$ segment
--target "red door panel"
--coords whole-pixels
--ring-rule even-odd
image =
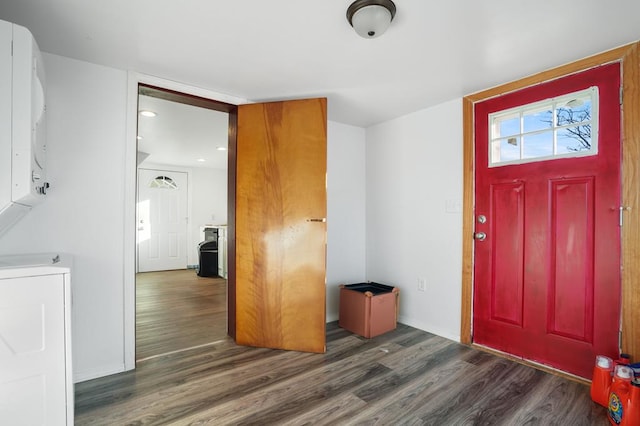
[[[590,378],[595,355],[602,354],[617,358],[620,303],[620,235],[618,209],[620,205],[620,107],[619,102],[620,68],[618,63],[596,68],[475,104],[475,187],[476,217],[486,216],[486,222],[476,221],[476,232],[486,232],[487,239],[475,241],[473,340],[478,343],[584,377]],[[598,153],[592,156],[558,159],[488,168],[488,114],[586,89],[593,86],[598,86],[599,107],[598,132]]]
[[[550,194],[551,216],[550,220],[551,232],[550,238],[551,248],[551,273],[548,290],[548,333],[586,342],[593,343],[593,289],[594,241],[593,236],[595,231],[593,216],[594,208],[593,177],[566,180],[552,180]]]
[[[523,291],[524,227],[524,187],[522,182],[492,185],[490,189],[492,222],[491,234],[506,236],[499,239],[495,238],[491,240],[493,256],[492,262],[491,293],[491,319],[520,326],[523,322]]]

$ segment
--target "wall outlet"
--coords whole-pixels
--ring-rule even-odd
[[[426,279],[424,278],[418,278],[418,291],[422,291],[422,292],[426,291]]]

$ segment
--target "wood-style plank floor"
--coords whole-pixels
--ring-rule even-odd
[[[194,269],[139,273],[136,277],[136,360],[210,343],[226,338],[227,332],[226,303],[226,280],[221,278],[199,277]]]
[[[549,374],[451,341],[399,323],[397,330],[372,339],[365,339],[329,323],[327,330],[327,354],[314,354],[236,346],[229,338],[213,345],[152,358],[138,363],[137,370],[76,384],[76,425],[212,424],[221,425],[359,425],[607,425],[605,409],[590,401],[588,386]]]

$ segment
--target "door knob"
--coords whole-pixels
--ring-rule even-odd
[[[486,233],[482,232],[478,232],[474,234],[474,239],[478,240],[479,241],[483,241],[485,240],[487,236]]]

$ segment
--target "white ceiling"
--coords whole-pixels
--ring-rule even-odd
[[[321,96],[329,98],[329,119],[364,127],[640,39],[640,0],[572,0],[527,2],[514,0],[396,0],[397,15],[390,29],[380,38],[369,40],[358,37],[346,21],[345,12],[352,0],[182,0],[120,0],[98,1],[76,0],[8,0],[0,2],[0,18],[25,26],[33,32],[43,51],[122,69],[128,69],[256,101]]]
[[[221,169],[227,169],[227,151],[219,151],[218,147],[228,148],[228,114],[212,110],[170,101],[143,95],[139,95],[139,110],[151,111],[157,113],[155,117],[138,116],[138,152],[149,154],[145,161],[151,163],[190,167],[201,167]]]

